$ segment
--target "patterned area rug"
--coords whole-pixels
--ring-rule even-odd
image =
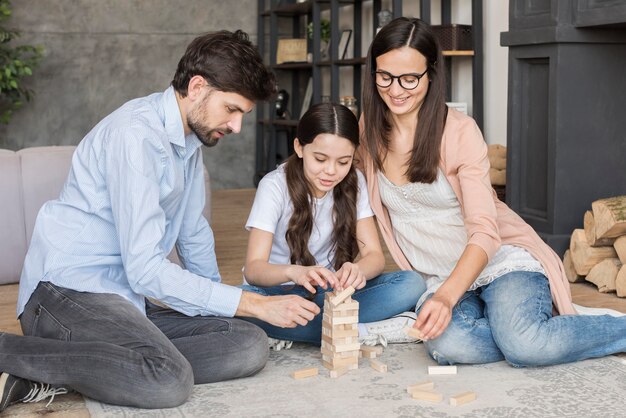
[[[626,417],[626,362],[623,358],[609,357],[553,367],[525,369],[515,369],[504,362],[474,366],[459,366],[457,375],[428,375],[427,366],[436,364],[427,355],[422,344],[398,344],[389,346],[378,359],[388,365],[388,373],[380,373],[370,367],[367,359],[360,359],[359,368],[336,379],[330,379],[328,371],[321,366],[321,356],[318,349],[304,345],[294,345],[293,349],[272,352],[266,368],[254,377],[226,382],[196,386],[188,402],[176,409],[148,410],[112,406],[89,400],[87,405],[92,417],[340,417],[601,417]],[[432,380],[435,384],[435,391],[442,393],[445,399],[439,403],[413,400],[406,390],[406,386],[425,380]],[[466,391],[477,392],[476,401],[460,406],[450,406],[449,397]],[[295,381],[290,376],[290,372],[307,367],[319,367],[320,375]]]

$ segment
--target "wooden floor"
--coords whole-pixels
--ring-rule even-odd
[[[211,222],[215,237],[218,263],[222,277],[224,282],[233,285],[241,284],[242,278],[241,270],[245,257],[247,238],[247,232],[244,227],[254,196],[254,189],[234,189],[213,191],[213,213]],[[20,404],[7,409],[1,416],[35,417],[45,414],[51,417],[64,417],[81,418],[89,416],[82,400],[79,396],[68,397],[64,395],[62,402],[60,397],[46,409],[44,401],[37,404]],[[626,313],[626,299],[618,298],[613,294],[600,294],[593,284],[583,283],[579,283],[571,285],[574,302],[584,306],[610,308]],[[0,331],[21,334],[19,324],[15,319],[15,313],[17,294],[17,285],[0,286]],[[386,253],[387,262],[385,270],[389,271],[397,269],[390,256]]]

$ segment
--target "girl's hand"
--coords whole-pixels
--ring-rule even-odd
[[[345,262],[342,266],[336,273],[336,275],[339,281],[340,290],[345,288],[351,286],[355,289],[360,289],[364,287],[366,283],[366,279],[364,275],[361,271],[358,265],[350,262]]]
[[[290,280],[291,280],[295,283],[304,287],[311,293],[316,293],[315,286],[319,286],[325,289],[332,288],[336,288],[339,284],[335,273],[322,266],[308,266],[292,265],[287,274]]]
[[[431,298],[424,303],[416,320],[413,326],[421,332],[423,341],[437,338],[443,333],[449,324],[451,319],[453,304],[446,298],[435,293],[432,298]]]

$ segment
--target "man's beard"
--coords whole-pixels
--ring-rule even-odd
[[[218,144],[220,138],[213,137],[213,134],[219,132],[225,135],[232,133],[232,130],[228,128],[224,130],[216,129],[203,125],[201,121],[206,119],[206,109],[210,95],[209,92],[199,104],[198,106],[190,111],[187,118],[187,124],[192,131],[198,138],[202,144],[208,147],[212,147]]]
[[[195,134],[202,144],[208,147],[212,147],[218,144],[220,138],[214,137],[213,134],[217,132],[223,132],[217,129],[213,129],[206,127],[194,120],[188,120],[188,125],[191,130]],[[229,134],[233,131],[229,130],[223,131],[224,135]]]

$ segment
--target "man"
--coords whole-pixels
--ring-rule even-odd
[[[221,31],[195,38],[180,61],[170,88],[166,91],[130,101],[102,120],[82,141],[75,151],[69,176],[58,200],[47,202],[40,210],[21,278],[17,310],[24,336],[0,334],[0,412],[16,401],[33,401],[64,393],[67,387],[105,403],[148,408],[166,408],[181,405],[190,395],[193,384],[219,381],[252,375],[263,368],[268,358],[268,338],[258,326],[232,316],[255,317],[286,328],[305,324],[320,312],[315,304],[299,297],[263,297],[220,283],[212,232],[202,212],[205,203],[201,144],[213,147],[225,134],[240,132],[243,115],[252,111],[256,100],[266,100],[275,90],[275,80],[244,32]],[[165,259],[175,244],[185,270]]]

